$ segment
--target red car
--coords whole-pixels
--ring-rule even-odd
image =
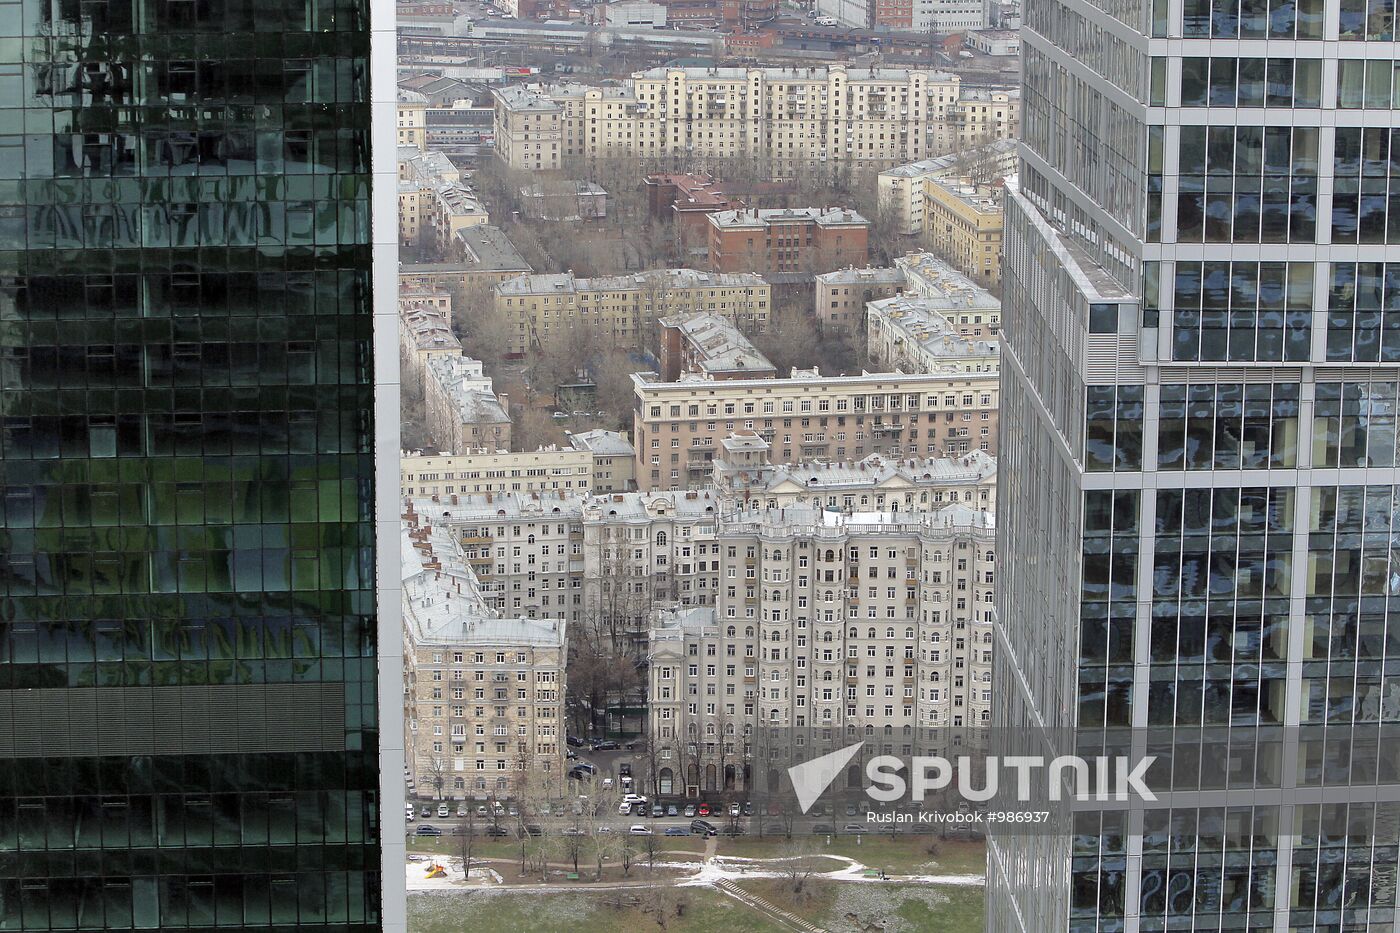
[[[710,815],[711,809],[708,804],[703,803],[698,806],[698,816],[703,817]]]

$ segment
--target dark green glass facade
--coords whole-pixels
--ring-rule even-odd
[[[0,0],[0,534],[0,930],[240,928],[370,930],[380,926],[374,573],[368,0]]]

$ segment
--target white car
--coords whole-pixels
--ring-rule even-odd
[[[413,804],[406,804],[406,821],[410,823],[415,822],[416,818],[415,810]]]
[[[437,817],[441,819],[449,818],[450,813],[448,805],[444,803],[439,805],[437,809]]]
[[[629,835],[653,835],[652,830],[644,824],[634,824],[629,827]]]
[[[647,801],[644,796],[631,793],[628,793],[623,796],[622,800],[627,803],[632,804],[640,803],[645,804]]]
[[[618,811],[619,815],[629,815],[633,806],[629,803],[624,801],[619,806]]]
[[[612,787],[614,783],[612,778],[608,777],[603,779],[601,786],[604,790]]]

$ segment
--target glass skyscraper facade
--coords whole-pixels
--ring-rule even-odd
[[[0,0],[0,509],[0,929],[382,928],[378,652],[387,648],[375,597],[375,369],[371,275],[370,0]]]
[[[1082,744],[1100,730],[1126,728],[1170,738],[1173,793],[1153,805],[1080,811],[1069,835],[992,835],[989,866],[989,931],[1279,930],[1393,931],[1400,829],[1400,678],[1400,466],[1396,424],[1400,350],[1400,88],[1392,0],[1047,0],[1025,4],[1022,167],[1006,203],[999,541],[997,724],[1023,730],[1075,729]],[[1241,766],[1204,778],[1227,747]]]

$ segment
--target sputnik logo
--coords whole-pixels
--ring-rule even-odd
[[[802,813],[806,814],[860,749],[864,745],[863,741],[789,768],[788,772]]]

